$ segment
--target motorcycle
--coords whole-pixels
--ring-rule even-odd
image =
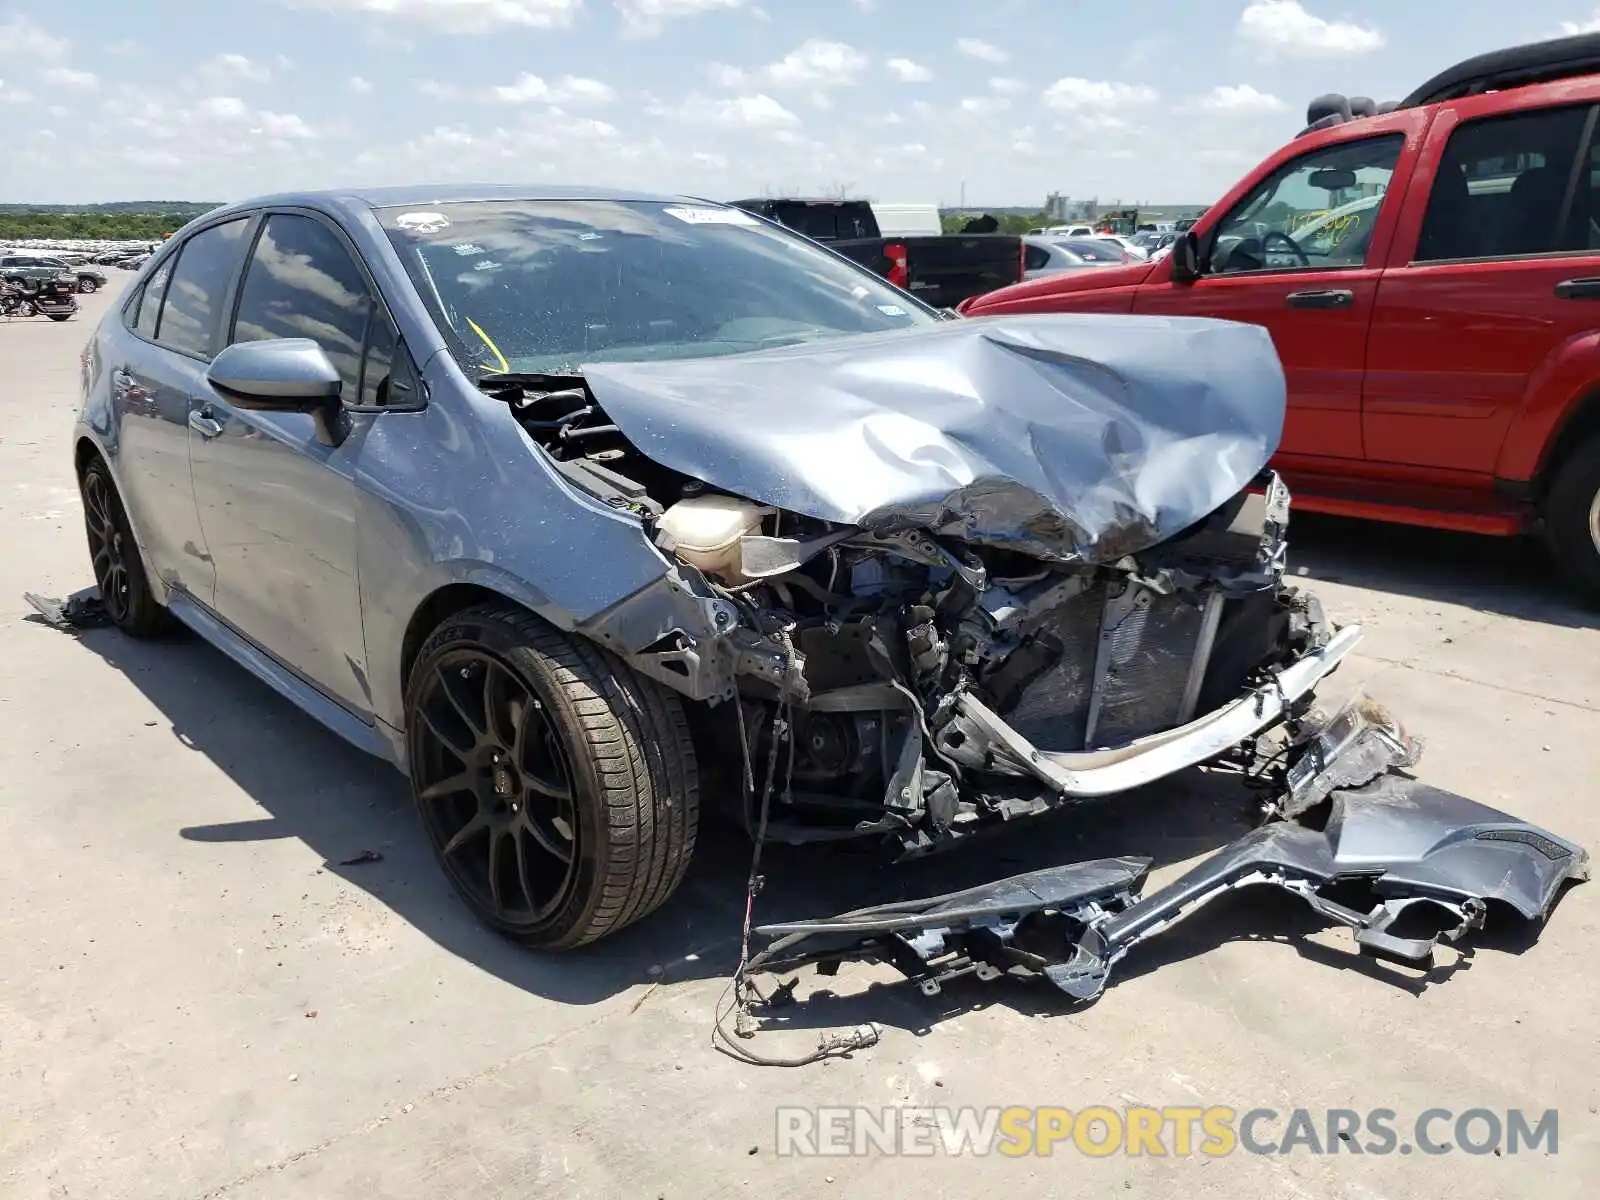
[[[56,322],[68,320],[79,310],[75,296],[77,282],[73,276],[63,275],[47,280],[33,281],[13,276],[0,281],[0,315],[7,317],[26,317],[41,314]]]

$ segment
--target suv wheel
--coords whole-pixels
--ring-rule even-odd
[[[162,632],[167,623],[167,613],[151,592],[141,553],[105,461],[96,456],[84,470],[80,482],[92,571],[106,616],[122,631],[134,637],[150,637]]]
[[[698,774],[687,722],[678,697],[595,646],[566,636],[531,614],[508,605],[485,604],[452,617],[437,629],[420,651],[407,685],[406,735],[413,796],[438,860],[457,892],[482,922],[525,945],[551,950],[577,947],[620,929],[660,906],[680,884],[693,852],[698,822]]]
[[[1546,498],[1544,515],[1547,539],[1558,566],[1574,586],[1592,603],[1600,604],[1600,437],[1594,437],[1582,445],[1566,459],[1555,475]]]

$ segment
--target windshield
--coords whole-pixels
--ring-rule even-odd
[[[378,217],[464,369],[482,372],[573,372],[584,363],[715,356],[935,323],[939,315],[861,268],[739,209],[690,203],[579,200],[457,203],[380,210]]]
[[[1075,239],[1056,243],[1087,262],[1121,263],[1123,255],[1122,249],[1115,244],[1093,239]]]

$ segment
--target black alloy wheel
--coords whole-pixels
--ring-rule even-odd
[[[699,803],[698,773],[686,718],[677,696],[590,642],[568,636],[523,608],[487,602],[447,618],[420,649],[408,675],[406,695],[407,754],[414,800],[436,856],[457,893],[484,924],[526,945],[551,950],[574,948],[612,933],[660,907],[682,881],[695,845]]]
[[[546,921],[571,893],[577,861],[578,837],[572,769],[540,698],[509,666],[482,649],[457,649],[435,658],[419,690],[413,716],[421,722],[419,772],[413,781],[425,824],[454,883],[495,923],[513,928]]]
[[[139,638],[160,633],[166,622],[166,613],[151,593],[140,552],[118,494],[103,461],[96,458],[85,468],[80,483],[91,568],[106,616],[122,631]]]

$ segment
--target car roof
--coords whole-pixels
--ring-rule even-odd
[[[340,209],[359,207],[374,209],[417,205],[480,201],[562,201],[585,200],[618,201],[721,203],[687,197],[585,185],[429,183],[277,193],[253,197],[232,203],[206,214],[208,218],[230,211],[272,206],[300,206]]]

